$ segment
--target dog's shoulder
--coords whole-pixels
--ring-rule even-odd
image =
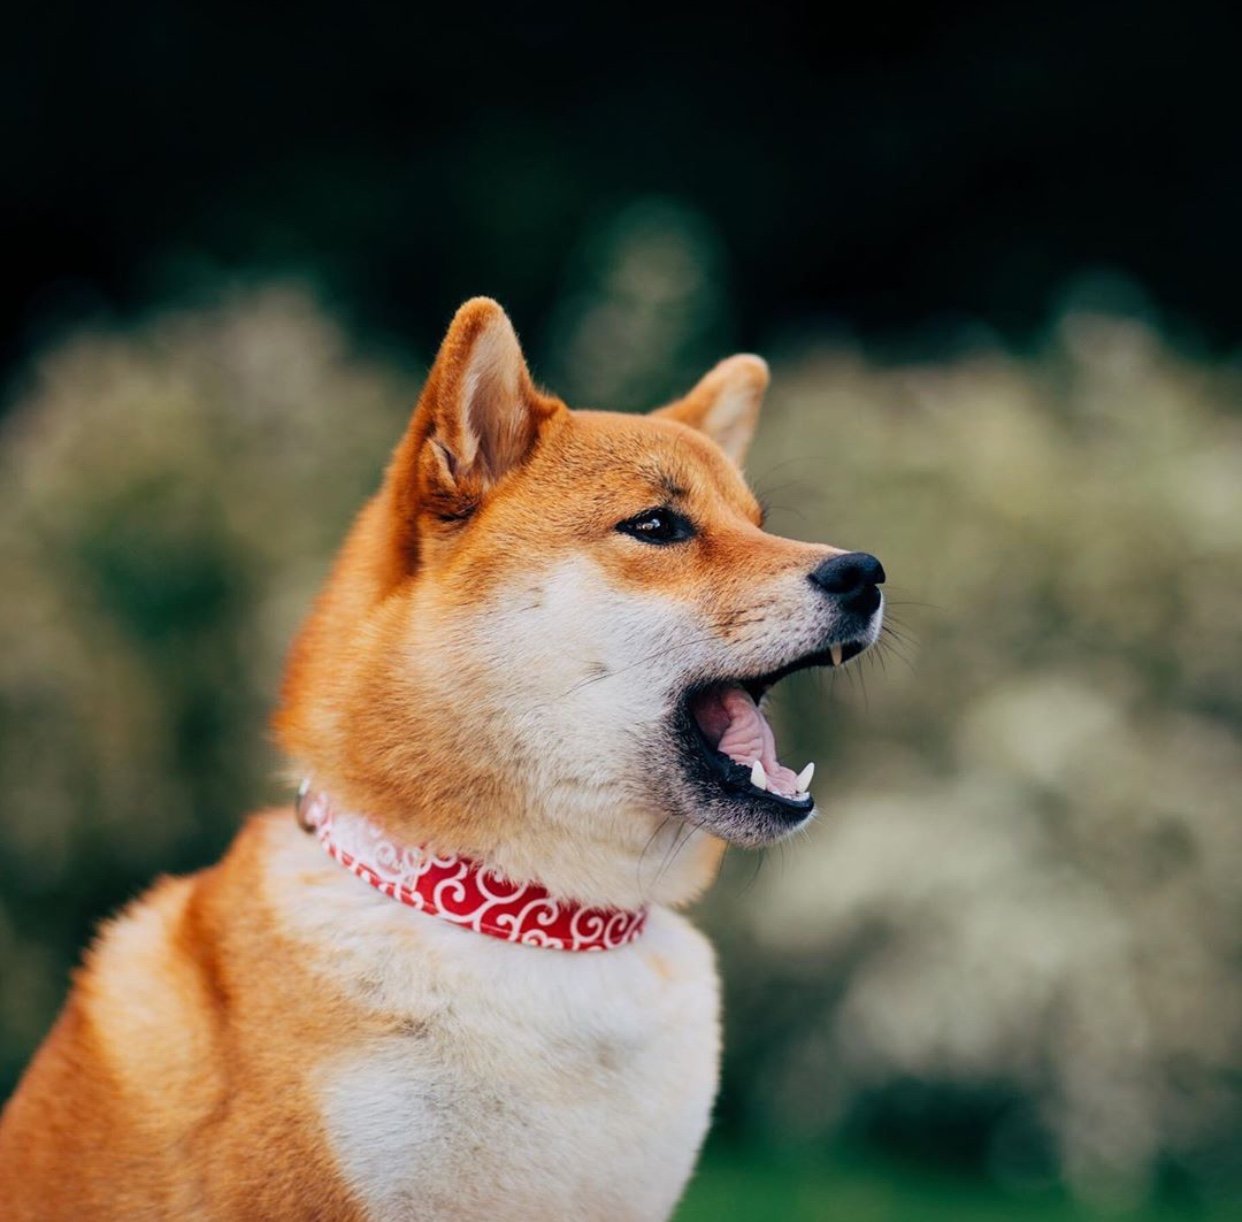
[[[263,840],[272,817],[256,816],[244,826],[220,864],[193,875],[162,879],[103,926],[79,968],[66,1009],[6,1108],[0,1126],[0,1176],[8,1190],[6,1205],[14,1218],[200,1216],[294,1216],[300,1207],[296,1182],[287,1175],[300,1160],[302,1170],[320,1168],[314,1190],[346,1219],[353,1207],[319,1141],[305,1100],[279,1087],[297,1080],[290,1059],[269,1055],[279,1038],[257,1034],[272,1017],[262,1011],[261,992],[273,974],[255,970],[257,960],[272,961],[271,928],[261,896]],[[275,1154],[259,1157],[277,1120],[288,1139]]]

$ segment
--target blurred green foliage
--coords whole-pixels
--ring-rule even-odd
[[[895,633],[879,654],[832,682],[799,677],[776,702],[786,760],[816,759],[820,824],[767,858],[735,856],[700,915],[720,945],[729,998],[721,1138],[761,1163],[743,1176],[717,1155],[692,1190],[682,1217],[996,1217],[973,1188],[919,1213],[917,1182],[829,1167],[797,1182],[765,1163],[776,1149],[816,1156],[840,1140],[951,1164],[1011,1193],[1043,1194],[1029,1217],[1079,1217],[1065,1201],[1132,1210],[1172,1183],[1187,1199],[1220,1200],[1237,1184],[1242,867],[1242,424],[1237,369],[1178,356],[1147,322],[1073,306],[1057,318],[1039,352],[1020,358],[977,338],[937,362],[889,363],[809,333],[774,344],[774,387],[749,471],[778,531],[876,551],[886,563]],[[0,609],[0,1074],[9,1085],[50,1021],[91,923],[162,872],[195,868],[217,856],[248,807],[289,793],[263,730],[285,648],[350,517],[372,487],[418,390],[413,358],[364,357],[305,292],[285,285],[159,315],[134,330],[82,333],[46,352],[0,430],[0,568],[7,588]],[[579,405],[640,406],[691,380],[727,333],[727,296],[709,237],[691,214],[661,203],[602,233],[546,334],[529,340],[551,382]]]

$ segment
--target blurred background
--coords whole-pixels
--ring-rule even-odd
[[[61,1002],[72,965],[95,923],[164,872],[192,870],[218,857],[248,808],[288,798],[265,727],[286,646],[351,515],[375,483],[453,308],[475,292],[496,295],[511,311],[539,379],[577,405],[641,410],[684,390],[720,355],[753,348],[772,361],[775,382],[749,473],[779,532],[876,551],[887,565],[895,638],[849,673],[783,684],[775,713],[790,762],[816,758],[822,817],[808,834],[763,856],[734,854],[699,917],[719,943],[728,998],[724,1089],[704,1163],[678,1219],[1225,1218],[1242,1206],[1242,184],[1235,17],[1228,4],[1042,0],[831,12],[811,5],[585,13],[580,5],[417,7],[46,2],[9,15],[0,61],[5,168],[0,295],[0,787],[0,1098],[7,1094]]]

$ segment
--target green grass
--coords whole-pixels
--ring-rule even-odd
[[[1012,1195],[985,1180],[937,1174],[933,1171],[837,1158],[817,1163],[797,1162],[788,1165],[733,1157],[718,1149],[707,1153],[673,1222],[961,1222],[1091,1222],[1098,1219],[1123,1222],[1219,1222],[1242,1217],[1242,1212],[1223,1203],[1211,1208],[1166,1203],[1146,1206],[1136,1211],[1096,1211],[1075,1203],[1059,1191]]]

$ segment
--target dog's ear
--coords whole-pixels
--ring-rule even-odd
[[[738,354],[720,361],[684,398],[656,411],[653,415],[676,420],[704,432],[740,467],[753,438],[765,390],[769,382],[768,366],[762,358],[751,354]]]
[[[408,546],[420,512],[449,522],[467,519],[493,486],[526,459],[535,443],[540,425],[560,404],[535,390],[511,321],[498,303],[482,296],[466,302],[455,315],[430,372],[408,431],[395,453],[386,480]]]

